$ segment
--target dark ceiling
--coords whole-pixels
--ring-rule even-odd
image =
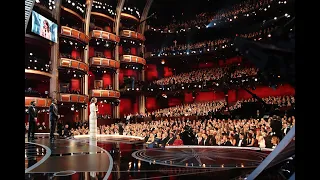
[[[244,0],[153,0],[153,3],[150,9],[149,14],[155,13],[155,16],[148,21],[148,24],[155,26],[167,25],[169,23],[174,19],[178,21],[193,18],[198,14],[205,12],[215,12],[221,9],[227,8]]]

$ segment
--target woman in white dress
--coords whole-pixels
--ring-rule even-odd
[[[89,134],[91,139],[96,139],[97,129],[97,113],[98,109],[96,105],[97,101],[98,100],[94,97],[92,98],[90,103],[91,103],[89,107],[90,107],[89,124]]]
[[[258,130],[256,138],[258,142],[259,147],[262,148],[266,148],[265,140],[260,130],[259,132]]]

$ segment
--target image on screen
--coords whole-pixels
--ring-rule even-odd
[[[51,41],[56,43],[57,41],[57,35],[58,27],[56,23],[54,23],[43,16],[34,11],[32,11],[32,24],[31,31],[36,34]]]

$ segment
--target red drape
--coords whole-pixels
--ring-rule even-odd
[[[123,55],[123,47],[121,46],[119,46],[119,55]]]
[[[225,99],[225,96],[223,92],[214,92],[210,91],[212,92],[198,92],[196,96],[195,101],[214,101],[221,100]]]
[[[264,98],[262,97],[275,96],[293,95],[295,94],[295,89],[291,86],[287,84],[281,86],[279,86],[275,89],[268,87],[258,87],[254,90],[250,90],[259,97]],[[249,93],[244,90],[240,89],[237,94],[239,100],[243,99],[247,99],[252,97]]]
[[[131,54],[133,55],[137,55],[137,49],[135,47],[131,47]]]
[[[100,101],[97,103],[98,107],[98,114],[105,115],[112,115],[112,109],[111,104],[105,103]]]
[[[139,112],[139,110],[138,97],[135,97],[135,102],[131,101],[133,100],[129,98],[120,98],[120,105],[119,109],[120,113],[120,115],[122,118],[124,114],[135,113]]]
[[[94,49],[92,46],[89,46],[89,58],[94,57],[95,50]]]
[[[112,75],[108,73],[104,74],[103,74],[102,78],[103,82],[103,87],[105,88],[109,86],[107,85],[111,85],[112,87],[112,81],[113,83],[112,79]]]
[[[94,88],[94,84],[95,76],[90,70],[88,73],[89,74],[88,77],[88,88],[89,90]]]
[[[164,66],[164,77],[169,77],[173,75],[172,68],[170,68],[166,66],[165,68]]]
[[[230,102],[234,102],[238,100],[237,99],[236,90],[229,90],[228,93],[228,100],[229,104]]]
[[[192,94],[193,93],[185,93],[184,99],[185,103],[192,103],[194,100]]]
[[[149,82],[150,81],[154,80],[158,78],[158,74],[156,65],[154,64],[148,64],[145,72],[146,74],[146,78]]]

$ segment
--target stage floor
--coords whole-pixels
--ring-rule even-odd
[[[107,180],[146,179],[168,179],[172,180],[193,179],[236,179],[249,173],[271,152],[267,150],[262,151],[257,148],[208,147],[200,146],[190,146],[170,147],[163,149],[146,149],[142,139],[138,137],[122,136],[99,136],[96,141],[89,140],[89,136],[78,136],[73,139],[58,139],[52,142],[46,137],[37,139],[32,142],[25,142],[26,155],[25,162],[25,179],[32,180],[53,179],[58,180],[62,179],[79,180],[103,179]]]

